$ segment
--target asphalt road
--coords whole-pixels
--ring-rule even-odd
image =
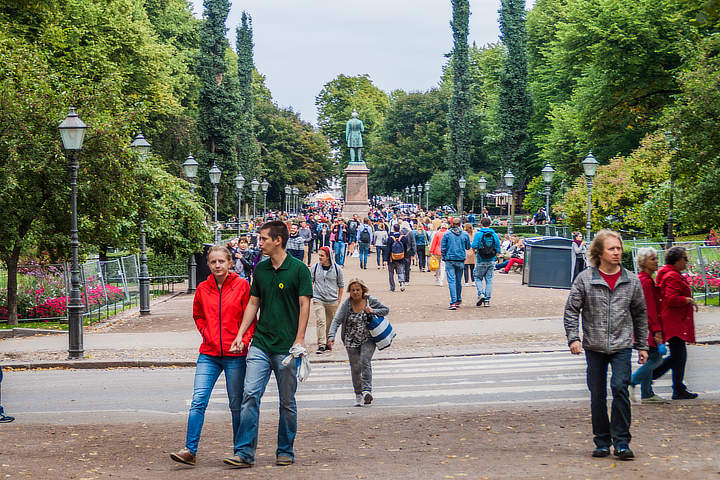
[[[566,352],[412,359],[408,360],[378,360],[373,363],[374,408],[406,411],[415,407],[485,405],[495,408],[514,405],[554,404],[559,406],[588,401],[588,394],[585,384],[585,356],[573,356]],[[18,421],[57,424],[69,424],[103,422],[114,423],[175,419],[185,421],[192,392],[194,368],[166,368],[144,369],[131,368],[102,370],[37,370],[6,372],[2,385],[2,401],[7,413],[18,417]],[[337,411],[352,408],[353,395],[347,363],[314,364],[310,378],[298,388],[297,398],[300,411]],[[720,399],[720,346],[690,346],[686,383],[706,400]],[[212,396],[208,415],[228,415],[224,379],[221,375]],[[269,412],[277,410],[277,391],[272,378],[263,400],[263,409]],[[667,398],[671,395],[669,374],[655,383],[655,392]]]

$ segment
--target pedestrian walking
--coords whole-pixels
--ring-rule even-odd
[[[0,423],[9,423],[15,420],[15,418],[11,416],[6,415],[2,406],[1,398],[1,394],[0,396]],[[2,368],[0,365],[0,394],[1,392],[1,386],[3,377]]]
[[[450,295],[450,301],[449,310],[455,310],[462,304],[462,276],[464,268],[465,251],[470,248],[470,240],[468,234],[460,228],[461,222],[460,218],[453,218],[452,227],[442,238],[441,243],[441,250],[442,258],[446,266],[446,273]]]
[[[360,222],[358,218],[357,214],[353,214],[352,218],[348,221],[346,225],[347,229],[347,254],[352,257],[355,251],[357,244],[357,233],[360,226]]]
[[[304,263],[288,254],[285,250],[289,234],[286,225],[279,221],[270,221],[261,226],[259,241],[262,252],[269,257],[256,266],[253,282],[250,289],[250,299],[237,336],[230,350],[240,353],[247,349],[247,367],[242,406],[239,437],[236,442],[235,455],[224,460],[226,464],[241,468],[251,467],[254,463],[258,437],[260,402],[272,372],[275,377],[279,398],[278,441],[276,452],[276,465],[284,466],[291,465],[295,460],[293,445],[297,430],[297,409],[295,395],[297,384],[297,366],[294,360],[283,366],[282,361],[289,353],[290,348],[296,345],[305,349],[305,335],[313,292],[310,271]],[[251,347],[247,348],[241,340],[253,321],[259,309],[260,313]]]
[[[443,285],[443,278],[445,278],[445,264],[442,260],[441,244],[443,236],[445,235],[448,229],[448,223],[441,223],[439,229],[433,235],[431,241],[430,252],[435,262],[437,262],[438,268],[434,270],[436,285],[441,286]]]
[[[408,247],[405,253],[404,276],[405,285],[410,283],[410,273],[412,261],[416,253],[417,249],[415,238],[410,225],[406,220],[400,226],[400,233],[406,238]]]
[[[360,269],[367,269],[367,262],[370,249],[370,244],[373,238],[373,230],[368,217],[365,217],[362,224],[358,227],[356,238],[358,245],[360,265]]]
[[[388,236],[386,248],[387,253],[386,260],[388,266],[389,286],[391,292],[395,290],[396,285],[394,278],[396,273],[401,291],[405,291],[405,257],[409,247],[407,236],[400,233],[400,225],[396,223],[393,227],[393,233]]]
[[[299,236],[303,239],[305,245],[304,249],[305,249],[307,253],[306,258],[307,258],[306,262],[309,267],[311,264],[311,260],[313,249],[313,232],[309,225],[309,223],[303,220],[300,224],[300,227],[298,231]]]
[[[591,266],[580,273],[573,283],[564,311],[564,326],[571,354],[579,355],[584,349],[587,363],[587,383],[591,396],[591,416],[595,447],[592,457],[606,457],[610,455],[610,445],[614,446],[614,455],[622,460],[631,460],[635,455],[629,447],[630,440],[631,408],[628,390],[631,373],[631,348],[638,349],[639,364],[645,364],[648,356],[647,349],[648,327],[645,301],[640,280],[621,266],[623,246],[619,233],[609,230],[600,230],[590,245],[589,260]],[[608,365],[612,367],[611,388],[613,397],[611,419],[607,413],[607,375]],[[581,314],[583,335],[581,340],[579,334],[579,318]]]
[[[464,287],[470,286],[470,282],[475,283],[474,274],[474,269],[477,261],[475,251],[472,247],[466,250],[466,257],[464,263],[464,268],[463,272],[464,280]],[[467,233],[469,238],[472,240],[474,237],[473,225],[469,222],[464,224],[464,229]]]
[[[698,306],[693,297],[689,283],[681,272],[687,268],[688,262],[687,251],[682,247],[672,247],[665,254],[665,264],[659,271],[656,280],[661,292],[661,317],[663,325],[663,334],[668,343],[670,353],[654,371],[653,378],[657,379],[672,368],[673,400],[694,399],[699,394],[690,392],[684,384],[684,376],[687,358],[686,342],[695,343],[694,311],[698,311]]]
[[[423,222],[419,221],[416,228],[412,231],[415,237],[417,251],[418,267],[419,271],[422,272],[426,270],[427,266],[427,248],[428,250],[430,241],[427,233],[424,227]]]
[[[332,321],[338,308],[344,286],[343,270],[333,263],[329,247],[322,247],[318,252],[319,261],[310,268],[313,285],[313,294],[311,308],[311,316],[316,321],[317,339],[318,346],[316,353],[321,354],[332,348],[328,345],[328,332]]]
[[[332,347],[338,327],[342,326],[342,340],[348,355],[355,398],[355,406],[370,405],[373,399],[372,392],[372,367],[371,362],[376,346],[368,328],[370,316],[387,316],[390,310],[376,298],[369,295],[369,290],[364,281],[358,278],[354,278],[349,282],[348,287],[349,298],[345,300],[333,319],[328,336],[328,342]]]
[[[668,403],[665,399],[655,394],[652,388],[652,378],[654,369],[662,363],[662,355],[658,347],[664,347],[663,338],[663,329],[660,314],[660,303],[661,299],[660,290],[652,277],[658,269],[658,262],[657,251],[651,247],[643,247],[638,250],[636,256],[637,263],[640,270],[638,277],[642,285],[644,296],[646,302],[649,332],[648,339],[648,361],[632,374],[629,386],[631,401],[644,403],[659,404]],[[636,391],[635,385],[641,385],[641,392]],[[641,393],[641,398],[637,398],[636,393]]]
[[[586,258],[587,248],[586,243],[583,239],[583,236],[581,232],[573,232],[573,242],[571,245],[573,253],[572,262],[573,279],[583,270],[586,268]]]
[[[344,222],[341,218],[337,218],[331,230],[331,239],[333,243],[333,247],[335,258],[335,263],[340,266],[344,266],[346,251],[346,243],[348,240],[348,233]]]
[[[373,241],[376,251],[377,270],[383,268],[386,264],[388,233],[384,222],[379,221],[373,235]]]
[[[219,376],[224,372],[232,420],[234,448],[238,447],[240,424],[240,414],[243,396],[246,367],[246,352],[235,352],[230,349],[237,338],[240,324],[249,300],[249,285],[247,281],[229,270],[233,267],[233,259],[230,251],[224,246],[214,246],[209,249],[207,260],[211,275],[197,286],[193,304],[193,317],[199,332],[203,340],[199,350],[194,381],[194,389],[188,417],[185,448],[179,452],[169,454],[172,460],[188,465],[195,465],[197,452],[207,406],[212,392]],[[255,324],[252,318],[240,339],[245,346],[249,345],[255,329]]]
[[[474,279],[477,290],[478,299],[476,303],[478,307],[489,307],[491,299],[494,274],[497,257],[501,250],[501,246],[499,236],[490,226],[491,221],[489,217],[483,217],[480,219],[481,229],[474,235],[471,246],[476,253],[477,261],[474,272]]]
[[[286,249],[288,253],[302,262],[304,258],[305,243],[305,239],[299,234],[299,230],[298,225],[293,223],[289,228],[289,236],[287,241],[287,245]]]

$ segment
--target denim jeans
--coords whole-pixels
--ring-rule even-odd
[[[395,286],[394,276],[397,271],[398,280],[402,286],[405,281],[405,265],[404,260],[391,260],[388,264],[389,285],[391,292],[395,290]]]
[[[363,242],[359,242],[359,254],[360,264],[361,268],[367,268],[367,261],[369,253],[370,248],[370,244]]]
[[[612,444],[616,446],[630,443],[631,408],[628,389],[631,373],[631,349],[629,348],[608,354],[585,350],[587,365],[587,383],[591,396],[591,413],[595,447],[608,447]],[[608,420],[607,407],[607,375],[608,365],[612,367],[611,388],[613,399],[611,409],[611,418]]]
[[[247,367],[241,413],[240,428],[235,435],[235,454],[250,463],[254,463],[255,452],[257,447],[260,410],[260,402],[270,378],[270,373],[274,373],[279,393],[279,417],[276,456],[284,455],[294,459],[293,445],[297,429],[297,408],[295,398],[295,394],[297,387],[297,363],[293,360],[285,367],[280,364],[287,354],[269,354],[257,347],[251,345],[247,357]]]
[[[418,267],[420,271],[422,271],[426,269],[427,260],[426,262],[426,260],[425,245],[417,245],[417,249]]]
[[[246,368],[246,358],[242,356],[213,356],[199,353],[194,380],[194,391],[189,412],[186,439],[186,447],[192,454],[196,454],[204,420],[205,412],[212,392],[220,373],[225,372],[226,386],[231,414],[234,437],[236,440],[240,425],[240,416]]]
[[[477,290],[478,297],[484,297],[488,302],[491,298],[492,288],[496,261],[492,260],[493,261],[481,261],[476,264],[474,271],[474,279]],[[485,283],[483,287],[483,279]]]
[[[346,245],[345,243],[340,241],[335,241],[333,246],[335,258],[335,263],[341,266],[344,266],[345,257]]]
[[[378,267],[382,266],[385,258],[386,250],[387,246],[378,246],[376,245],[377,264]]]
[[[464,261],[453,261],[449,260],[445,261],[446,267],[446,276],[448,283],[450,295],[450,303],[455,304],[462,301],[462,278],[464,267]]]
[[[363,343],[360,347],[346,347],[347,352],[350,365],[352,382],[355,394],[360,394],[365,391],[372,392],[372,371],[371,360],[376,348],[375,342],[370,338]]]
[[[641,399],[649,398],[654,396],[654,392],[652,388],[653,372],[656,367],[662,363],[662,357],[656,347],[649,347],[648,358],[647,362],[632,374],[630,384],[634,386],[640,384],[641,386]]]
[[[1,387],[3,376],[2,372],[2,368],[0,365],[0,385]],[[4,414],[4,412],[1,402],[1,394],[0,396],[0,415]],[[1,389],[0,387],[0,391],[1,393]]]
[[[656,379],[665,374],[667,370],[672,369],[673,394],[680,394],[688,390],[684,383],[684,375],[687,358],[687,351],[685,342],[678,337],[673,337],[667,341],[670,353],[654,370],[651,378]]]

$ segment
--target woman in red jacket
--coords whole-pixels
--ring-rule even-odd
[[[230,270],[233,265],[232,256],[229,250],[222,246],[215,246],[210,249],[207,262],[211,272],[207,279],[198,285],[194,298],[193,317],[203,340],[199,350],[194,383],[194,391],[189,413],[185,449],[170,455],[172,460],[189,465],[195,465],[196,454],[204,420],[205,411],[215,384],[220,374],[224,371],[232,419],[234,439],[239,437],[240,416],[246,367],[246,353],[256,325],[252,324],[242,339],[246,347],[241,354],[230,353],[230,347],[237,335],[249,297],[249,283]]]
[[[638,275],[641,283],[647,307],[648,327],[649,334],[648,339],[649,350],[647,362],[631,375],[630,386],[631,400],[637,401],[635,385],[641,385],[641,403],[661,404],[668,403],[665,399],[655,394],[652,388],[652,378],[654,369],[662,363],[662,356],[657,347],[663,344],[663,329],[660,314],[660,290],[653,279],[653,275],[658,269],[658,262],[657,251],[651,247],[639,248],[636,257],[638,266],[641,270]]]
[[[687,253],[683,247],[672,247],[665,254],[666,265],[661,268],[657,276],[656,282],[661,289],[661,314],[664,335],[669,344],[670,354],[653,372],[653,379],[657,379],[672,368],[673,392],[672,399],[693,399],[697,397],[696,393],[689,392],[683,382],[687,357],[686,342],[695,343],[695,335],[693,308],[696,312],[698,307],[692,296],[691,288],[681,272],[686,269],[688,261]]]

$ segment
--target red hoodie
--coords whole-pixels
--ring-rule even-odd
[[[687,303],[686,297],[691,297],[692,293],[689,284],[681,272],[671,265],[665,265],[659,271],[656,277],[656,283],[660,288],[662,297],[661,302],[661,316],[665,341],[677,337],[689,343],[695,343],[695,334],[693,306]]]
[[[248,281],[239,277],[235,272],[230,272],[223,283],[219,292],[213,275],[208,276],[206,280],[199,284],[195,294],[193,306],[193,317],[199,332],[203,338],[199,351],[204,354],[215,356],[242,356],[247,354],[247,348],[240,354],[230,352],[230,347],[237,336],[244,312],[249,300],[250,287]],[[254,321],[243,336],[243,343],[248,346],[255,330],[256,323]]]

